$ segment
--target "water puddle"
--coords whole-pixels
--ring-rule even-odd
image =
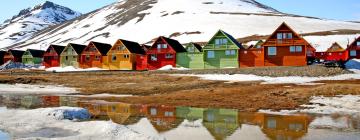
[[[355,116],[350,116],[336,114],[332,115],[297,114],[287,115],[280,115],[261,113],[256,113],[240,112],[234,109],[202,108],[175,106],[155,105],[137,105],[111,101],[99,100],[92,98],[69,96],[25,95],[27,96],[13,95],[0,95],[0,105],[9,109],[29,109],[55,107],[65,106],[87,108],[91,115],[91,120],[100,120],[111,121],[119,125],[124,126],[138,133],[153,136],[160,137],[171,140],[196,139],[214,139],[218,140],[229,139],[272,139],[276,140],[309,139],[360,139],[360,119]],[[78,133],[61,128],[47,128],[45,127],[32,133],[22,134],[21,138],[33,136],[48,138],[64,137],[74,135]],[[6,139],[8,136],[0,132],[0,139]]]
[[[10,140],[10,138],[8,134],[1,131],[0,132],[0,140]]]

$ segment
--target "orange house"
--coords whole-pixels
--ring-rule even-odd
[[[145,51],[141,45],[135,42],[119,39],[115,43],[107,54],[107,58],[105,62],[105,67],[111,70],[135,70],[136,68],[136,55],[144,55]]]
[[[182,121],[181,119],[177,119],[176,116],[176,107],[166,106],[162,105],[160,106],[145,106],[145,109],[144,109],[146,117],[148,118],[154,127],[158,132],[165,132],[172,129],[177,127]]]
[[[90,68],[94,67],[103,68],[103,63],[106,58],[107,60],[107,54],[109,50],[110,50],[112,46],[109,44],[101,43],[92,41],[89,44],[83,51],[81,54],[80,59],[80,63],[79,61],[80,68]]]
[[[264,51],[264,66],[303,66],[307,65],[307,51],[311,46],[307,41],[298,34],[292,29],[284,22],[270,35],[263,45]]]
[[[239,63],[240,67],[255,67],[264,66],[264,50],[262,46],[260,46],[264,43],[260,40],[259,42],[254,45],[249,46],[247,49],[240,49],[239,52]]]

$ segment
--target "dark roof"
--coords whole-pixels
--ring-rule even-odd
[[[221,30],[221,32],[223,32],[231,41],[235,43],[235,45],[237,45],[240,49],[244,49],[244,47],[231,35]]]
[[[185,48],[176,40],[175,40],[161,36],[160,38],[164,39],[176,52],[187,52]]]
[[[94,41],[90,42],[95,45],[95,46],[98,50],[103,56],[106,56],[109,51],[112,47],[112,45],[98,42],[92,42]]]
[[[28,49],[28,50],[31,54],[33,57],[39,57],[40,58],[44,56],[45,51],[40,50]]]
[[[17,50],[10,50],[11,54],[15,57],[21,58],[23,55],[25,51]]]
[[[76,52],[79,56],[82,52],[87,46],[78,44],[69,43],[69,45],[73,47],[73,48]]]
[[[201,53],[203,51],[201,45],[196,43],[192,43]]]
[[[145,54],[145,50],[142,48],[144,47],[139,44],[140,43],[125,40],[121,39],[120,40],[131,53],[141,54]]]
[[[54,48],[54,49],[59,56],[65,48],[65,46],[55,45],[50,45],[50,47]]]
[[[0,56],[1,56],[5,55],[6,52],[5,51],[1,51],[0,49]],[[1,58],[2,57],[0,57],[0,58]]]

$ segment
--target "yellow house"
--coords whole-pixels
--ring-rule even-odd
[[[145,54],[145,52],[141,45],[135,42],[119,39],[115,43],[107,54],[107,58],[109,58],[104,61],[104,67],[105,69],[116,70],[135,70],[136,66],[136,55],[139,54]]]

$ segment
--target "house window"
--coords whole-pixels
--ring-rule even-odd
[[[187,51],[188,49],[188,52],[194,52],[194,47],[188,47]]]
[[[298,131],[303,130],[303,126],[304,125],[295,123],[293,124],[289,124],[288,128],[289,126],[289,130],[296,131]]]
[[[277,121],[273,118],[272,118],[268,120],[267,123],[268,128],[276,129],[274,128],[278,127],[275,125],[277,125]]]
[[[208,51],[207,54],[207,58],[215,58],[215,52],[213,51]]]
[[[226,45],[228,42],[229,41],[225,38],[221,39],[215,39],[215,46]]]
[[[87,62],[90,61],[90,57],[91,56],[87,55],[86,54],[85,59]]]
[[[151,61],[157,61],[157,55],[155,54],[151,54]]]
[[[165,57],[166,58],[168,59],[173,58],[173,54],[166,54]]]
[[[113,62],[117,60],[117,58],[116,54],[112,54],[112,60]]]
[[[166,111],[164,115],[167,117],[172,117],[173,116],[173,112],[170,112]]]
[[[296,51],[296,47],[294,46],[290,46],[290,52],[295,52]]]
[[[122,45],[118,47],[118,50],[121,51],[126,49],[124,45]]]
[[[360,46],[360,41],[357,41],[357,46]]]
[[[165,49],[167,48],[167,44],[162,44],[162,48]]]
[[[227,56],[231,55],[235,55],[236,54],[235,50],[226,50],[225,53],[225,55],[229,55]]]
[[[278,40],[283,39],[283,34],[281,33],[277,33],[277,39],[280,39]]]
[[[112,106],[112,112],[115,112],[116,111],[116,107],[114,106]]]
[[[130,58],[129,57],[129,56],[130,55],[126,54],[122,56],[126,59]]]
[[[286,38],[288,39],[292,39],[293,37],[292,38],[292,33],[286,33]]]
[[[296,52],[302,52],[302,46],[296,46]]]
[[[157,44],[157,49],[161,49],[162,45],[161,44]]]
[[[95,56],[95,60],[99,61],[101,58],[101,56]]]
[[[90,52],[95,52],[96,50],[96,48],[94,47],[92,47],[90,48],[89,49]]]
[[[292,39],[293,37],[292,33],[277,33],[277,38],[278,40],[287,39]]]
[[[277,50],[276,47],[268,47],[268,55],[271,56],[275,56],[277,54]]]
[[[67,57],[66,55],[65,60],[68,60],[68,56]]]
[[[350,52],[350,56],[357,56],[357,54],[356,50],[351,50]]]
[[[150,110],[150,114],[153,116],[157,115],[157,109],[155,108],[151,108]]]

